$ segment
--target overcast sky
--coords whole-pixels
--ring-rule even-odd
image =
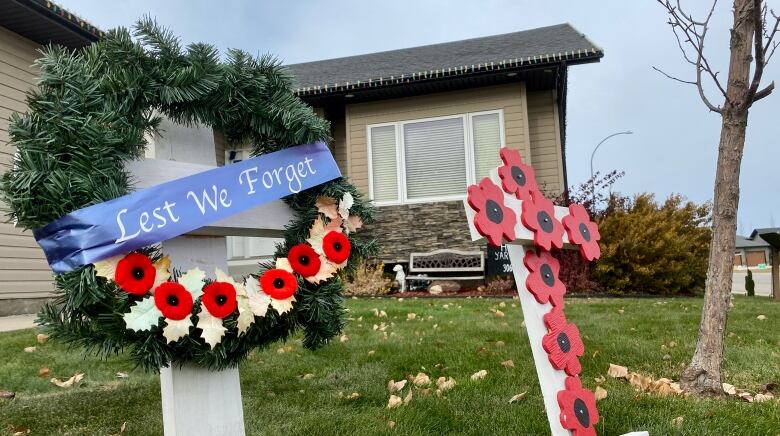
[[[221,49],[239,48],[254,54],[273,53],[289,64],[499,34],[565,22],[569,22],[606,51],[601,63],[571,67],[569,77],[567,152],[569,184],[580,183],[589,177],[589,159],[594,146],[604,137],[616,131],[633,130],[634,136],[618,136],[605,143],[593,159],[596,170],[622,169],[627,173],[615,189],[625,193],[654,192],[660,199],[677,192],[698,203],[712,199],[720,118],[706,109],[692,86],[670,81],[651,69],[654,65],[683,78],[692,78],[694,71],[683,62],[660,5],[651,0],[635,1],[439,1],[401,0],[377,2],[361,1],[156,1],[111,2],[96,0],[59,0],[63,6],[103,29],[130,25],[143,14],[150,14],[181,37],[184,42],[209,42]],[[776,134],[780,109],[780,91],[756,104],[750,114],[745,156],[742,167],[739,232],[748,233],[754,228],[780,225],[780,202],[775,191],[779,185],[777,166],[780,149]],[[731,10],[728,1],[721,1],[713,19],[707,45],[710,61],[726,75]],[[780,56],[764,75],[766,82],[780,78]],[[683,4],[700,6],[690,11],[702,15],[705,1],[683,0]],[[714,102],[723,101],[713,91],[709,94]]]

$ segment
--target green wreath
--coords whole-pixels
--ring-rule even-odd
[[[202,123],[222,132],[230,144],[251,144],[255,155],[329,138],[329,125],[292,93],[292,79],[272,56],[255,58],[240,50],[229,50],[223,63],[215,47],[200,43],[181,48],[179,39],[147,17],[135,23],[133,35],[125,28],[114,29],[100,41],[73,53],[62,47],[47,47],[37,62],[40,72],[38,86],[27,95],[28,114],[13,114],[8,132],[18,152],[13,167],[1,177],[0,196],[9,208],[9,218],[27,229],[40,227],[72,211],[125,195],[131,190],[131,178],[122,167],[126,161],[143,157],[145,145],[144,134],[156,130],[162,114],[180,124]],[[188,362],[215,370],[236,366],[252,349],[285,339],[302,328],[304,346],[313,350],[339,334],[344,324],[340,275],[349,270],[347,260],[322,253],[323,243],[347,249],[350,258],[370,255],[375,249],[373,242],[362,242],[344,234],[372,218],[372,209],[343,177],[284,199],[296,217],[287,227],[284,243],[276,247],[276,265],[264,265],[256,276],[248,278],[246,288],[223,276],[210,284],[198,271],[176,272],[168,282],[164,255],[155,246],[55,276],[55,297],[41,312],[37,321],[56,339],[82,346],[104,358],[127,348],[130,359],[147,370]],[[192,311],[182,315],[169,305],[164,317],[146,323],[148,328],[131,329],[127,316],[155,304],[154,298],[177,304],[181,298],[192,299]],[[218,341],[210,340],[203,329],[185,325],[175,341],[163,330],[180,315],[205,320],[206,310],[225,327]],[[321,244],[309,260],[326,262],[332,268],[316,277],[305,277],[308,270],[285,261],[291,249],[311,253],[311,244]],[[261,303],[274,296],[285,303],[246,315],[247,297],[257,296],[261,276],[278,295],[266,288]],[[159,291],[138,292],[128,280],[151,285],[150,276]],[[294,303],[288,297],[293,285]],[[237,308],[227,314],[223,307]],[[227,283],[239,291],[232,294]],[[182,286],[190,295],[181,294]]]

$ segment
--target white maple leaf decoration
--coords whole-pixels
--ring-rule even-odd
[[[320,260],[321,264],[320,268],[316,274],[305,278],[309,282],[315,284],[325,281],[332,277],[336,273],[338,266],[327,260],[324,256],[320,256]]]
[[[275,310],[281,315],[291,310],[295,301],[296,301],[294,295],[286,299],[278,299],[270,298],[270,303],[271,307]]]
[[[338,210],[339,214],[343,220],[347,220],[349,216],[349,211],[354,204],[354,199],[351,193],[346,192],[343,196],[339,203]]]
[[[210,314],[208,312],[205,306],[201,302],[201,311],[198,315],[198,319],[196,327],[201,330],[201,336],[208,345],[213,349],[216,345],[220,343],[222,338],[227,330],[223,325],[222,319],[214,317]]]
[[[166,325],[163,330],[163,335],[167,340],[168,343],[174,342],[183,337],[189,335],[189,328],[193,326],[190,315],[182,320],[174,320],[167,318],[165,320]]]
[[[142,331],[151,330],[151,328],[159,323],[159,319],[163,316],[159,309],[155,306],[154,297],[149,296],[141,300],[131,307],[130,312],[126,313],[123,317],[126,324],[127,328],[136,331]]]
[[[259,280],[250,276],[245,280],[245,288],[248,298],[248,306],[254,315],[260,317],[264,317],[266,314],[272,298],[260,290]]]
[[[204,271],[196,267],[187,271],[178,279],[178,283],[180,284],[192,295],[193,301],[195,300],[203,294],[202,290],[204,282],[206,276]]]
[[[343,221],[340,216],[332,220],[327,224],[318,216],[314,221],[310,229],[310,233],[307,241],[318,254],[322,255],[324,254],[323,247],[323,240],[325,235],[331,231],[335,231],[342,232],[341,225]]]
[[[254,322],[254,314],[250,306],[250,302],[248,297],[246,294],[242,295],[237,295],[237,303],[239,314],[237,321],[237,327],[239,335],[245,333],[251,326]]]

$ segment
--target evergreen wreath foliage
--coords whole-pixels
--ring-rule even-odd
[[[223,133],[230,144],[251,144],[255,156],[295,145],[329,139],[329,125],[292,93],[292,79],[276,59],[270,56],[255,58],[240,50],[228,50],[223,62],[214,46],[198,43],[182,48],[178,38],[148,17],[136,22],[132,33],[123,27],[109,32],[102,40],[75,52],[61,47],[47,47],[36,63],[40,70],[38,86],[27,94],[28,113],[12,115],[9,131],[12,144],[17,147],[17,158],[0,183],[0,197],[9,207],[9,218],[27,229],[40,227],[72,211],[128,194],[132,187],[132,177],[122,169],[124,162],[144,156],[145,134],[156,130],[161,114],[181,124],[203,123]],[[228,334],[212,349],[194,334],[168,344],[156,325],[150,333],[127,330],[123,316],[139,298],[117,290],[117,285],[97,276],[92,265],[55,276],[56,296],[41,312],[37,321],[55,338],[81,347],[104,358],[125,349],[136,364],[153,372],[164,366],[188,362],[215,370],[236,366],[252,349],[285,339],[301,328],[305,347],[318,348],[340,333],[343,326],[342,283],[338,275],[317,285],[299,279],[296,305],[283,316],[271,310],[241,335],[235,334],[236,314],[223,319]],[[315,205],[318,195],[339,198],[349,192],[356,199],[351,210],[365,222],[371,222],[372,210],[353,186],[341,178],[285,198],[295,217],[287,228],[284,241],[276,250],[280,258],[294,245],[305,241],[314,220],[320,215]],[[352,239],[352,260],[375,253],[374,243]],[[141,251],[155,261],[163,254],[149,246]]]

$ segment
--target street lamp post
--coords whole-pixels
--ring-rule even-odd
[[[609,135],[602,139],[596,146],[593,151],[591,155],[590,162],[590,170],[592,190],[592,207],[596,208],[595,207],[596,198],[595,191],[595,185],[593,164],[593,160],[596,152],[603,143],[609,139],[615,136],[622,135],[629,135],[634,133],[631,131],[621,131]]]

